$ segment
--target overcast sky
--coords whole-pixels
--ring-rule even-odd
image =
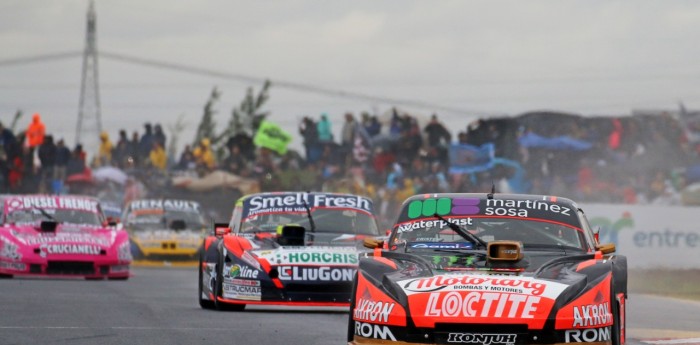
[[[437,112],[455,133],[475,118],[547,109],[591,115],[629,113],[633,109],[675,109],[681,100],[690,108],[700,108],[700,24],[700,2],[694,1],[374,1],[251,1],[97,0],[98,50],[218,71],[360,93],[386,98],[417,101],[441,107]],[[227,123],[231,109],[240,102],[248,85],[259,89],[261,84],[214,78],[131,64],[103,57],[99,59],[103,125],[114,138],[119,129],[141,130],[144,122],[161,122],[166,127],[182,114],[189,126],[182,139],[190,142],[211,88],[217,85],[222,92],[217,121]],[[21,125],[26,126],[32,113],[41,112],[49,130],[73,144],[79,96],[81,57],[22,65],[0,65],[0,121],[7,123],[18,108],[27,113]],[[83,50],[88,0],[3,0],[0,5],[0,61],[30,56]],[[328,112],[338,132],[343,111],[385,112],[392,104],[322,95],[273,86],[267,108],[272,113],[271,118],[295,134],[300,117]],[[419,114],[431,114],[436,108],[403,106]]]

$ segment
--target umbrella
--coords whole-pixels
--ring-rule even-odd
[[[93,171],[93,177],[98,181],[103,182],[108,181],[112,181],[122,185],[125,184],[128,178],[127,174],[121,170],[115,167],[109,166],[105,166],[107,167],[102,167],[97,169]]]

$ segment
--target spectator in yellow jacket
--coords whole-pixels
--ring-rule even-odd
[[[208,170],[213,170],[216,165],[214,154],[211,149],[210,144],[210,140],[207,138],[202,138],[198,146],[194,149],[193,154],[196,163],[198,167],[206,168]]]
[[[149,159],[152,166],[162,171],[166,171],[167,161],[167,155],[165,151],[160,142],[154,140],[153,147],[149,154]]]
[[[101,166],[110,165],[112,160],[112,152],[113,146],[110,140],[107,132],[103,131],[100,135],[100,145],[98,150],[98,154],[96,158],[96,165]]]

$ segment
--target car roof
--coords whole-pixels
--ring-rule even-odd
[[[556,196],[552,196],[531,194],[486,193],[427,193],[423,194],[416,194],[406,199],[402,204],[404,205],[415,200],[422,200],[432,198],[448,198],[452,199],[457,198],[473,198],[483,200],[493,199],[496,200],[521,200],[525,201],[529,200],[534,201],[545,201],[549,203],[565,205],[576,209],[578,207],[575,202],[570,199]]]
[[[244,200],[256,196],[275,196],[292,195],[296,195],[302,193],[312,195],[321,195],[344,196],[348,196],[370,198],[366,196],[348,193],[324,192],[310,191],[304,192],[306,191],[278,191],[276,192],[267,192],[248,194],[243,196],[238,200]]]

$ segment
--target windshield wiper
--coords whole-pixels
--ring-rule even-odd
[[[310,230],[312,233],[315,232],[316,228],[315,225],[310,209],[305,199],[303,204],[305,208],[307,215],[307,216],[309,220]]]
[[[51,215],[44,210],[44,209],[34,206],[35,207],[31,207],[35,210],[38,210],[41,214],[49,220],[58,223],[58,221]]]
[[[486,249],[487,247],[487,243],[477,236],[465,230],[458,225],[449,221],[443,217],[436,213],[435,212],[434,216],[443,221],[447,223],[450,228],[451,229],[456,232],[465,239],[476,243]]]
[[[431,252],[440,252],[457,254],[473,256],[477,255],[484,256],[486,255],[486,252],[482,251],[473,251],[465,252],[464,250],[456,249],[452,249],[439,248],[435,249],[432,249]]]
[[[584,249],[572,246],[559,244],[523,244],[523,250],[532,249],[556,249],[565,251],[569,250],[574,251],[585,252],[585,250]]]

